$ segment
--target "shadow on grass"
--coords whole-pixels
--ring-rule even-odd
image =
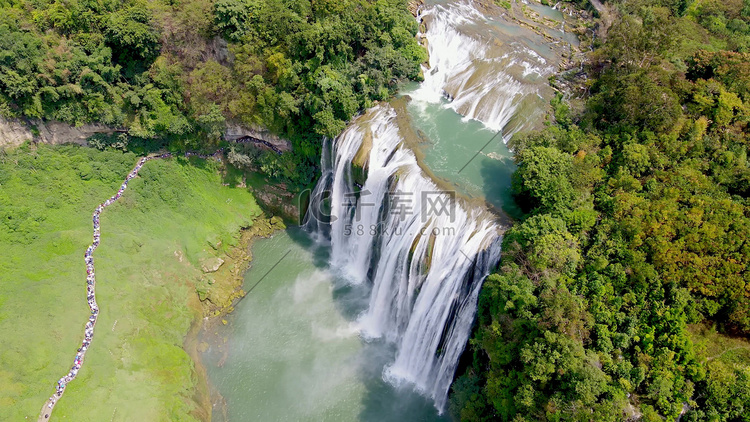
[[[225,172],[222,176],[222,182],[227,185],[231,187],[236,187],[242,183],[245,177],[245,173],[241,170],[226,162],[225,168]]]

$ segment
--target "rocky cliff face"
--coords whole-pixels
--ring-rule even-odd
[[[97,124],[88,124],[76,127],[60,122],[46,122],[39,120],[30,121],[30,125],[18,119],[8,119],[0,117],[0,147],[15,147],[20,145],[24,142],[31,140],[38,142],[53,144],[57,144],[74,143],[86,146],[86,139],[91,136],[97,133],[112,133],[113,129],[103,125]]]
[[[0,117],[0,147],[13,147],[33,138],[31,131],[19,121],[15,120],[7,120]]]
[[[420,8],[424,6],[424,0],[410,0],[407,5],[408,10],[411,12],[414,17],[417,17],[419,12]]]
[[[27,123],[19,119],[7,119],[0,116],[0,147],[12,148],[18,146],[27,141],[31,141],[52,144],[61,144],[72,143],[87,146],[86,138],[98,133],[111,133],[115,132],[114,128],[99,124],[87,124],[77,127],[62,122],[34,120]],[[272,145],[279,151],[291,151],[291,143],[287,140],[280,137],[261,127],[247,127],[230,123],[225,130],[224,138],[229,141],[234,141],[249,137],[265,141]]]
[[[228,141],[234,141],[249,137],[261,140],[267,142],[275,147],[278,151],[287,151],[291,150],[291,143],[287,140],[280,137],[261,127],[247,127],[232,123],[228,123],[223,138]]]

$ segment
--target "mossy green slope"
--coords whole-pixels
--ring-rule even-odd
[[[54,418],[81,421],[122,420],[195,420],[203,411],[194,398],[199,381],[188,354],[182,348],[184,336],[201,310],[188,304],[195,303],[195,287],[200,277],[200,260],[221,254],[237,242],[237,233],[261,213],[252,195],[245,190],[222,186],[217,163],[198,159],[175,158],[148,162],[120,200],[103,212],[101,244],[95,255],[97,274],[97,297],[101,311],[92,345],[78,378],[70,386],[55,411]],[[0,151],[0,365],[0,420],[34,419],[58,378],[68,370],[82,337],[87,315],[83,253],[91,241],[91,214],[97,205],[113,194],[137,160],[136,155],[74,147],[25,146],[10,152]]]

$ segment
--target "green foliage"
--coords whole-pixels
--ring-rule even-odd
[[[291,139],[294,149],[293,157],[269,157],[259,160],[244,160],[235,155],[236,162],[255,163],[251,168],[296,185],[308,184],[319,154],[321,137],[336,137],[345,127],[347,122],[357,112],[372,105],[374,100],[385,100],[395,91],[399,80],[420,78],[420,64],[426,60],[426,53],[413,36],[417,33],[416,23],[405,7],[405,2],[396,0],[363,1],[353,0],[340,2],[271,0],[227,0],[215,3],[213,13],[217,29],[231,43],[229,47],[235,56],[231,67],[210,61],[196,67],[189,80],[190,96],[199,104],[216,103],[226,118],[240,121],[248,125],[262,125]],[[205,106],[199,115],[205,115],[208,110]]]
[[[580,258],[580,252],[577,239],[568,231],[565,223],[562,219],[553,217],[548,214],[532,216],[506,236],[506,242],[513,249],[526,254],[524,262],[528,267],[540,272],[553,271],[557,273],[574,273]]]
[[[646,71],[640,71],[624,76],[614,72],[605,76],[598,81],[599,92],[592,98],[591,110],[599,115],[599,121],[601,125],[628,125],[653,131],[663,131],[672,127],[681,113],[680,104],[676,95],[669,86],[668,74],[660,70],[657,65]]]
[[[694,411],[686,415],[690,421],[710,420],[723,421],[742,421],[747,419],[748,409],[750,409],[750,380],[748,376],[750,369],[747,364],[750,354],[750,345],[745,341],[720,335],[713,327],[697,326],[690,329],[692,336],[701,355],[706,361],[706,378],[699,384],[699,388],[704,390],[706,394],[697,399],[698,405]]]
[[[0,103],[5,104],[6,114],[34,118],[54,119],[76,125],[92,122],[127,128],[131,135],[150,139],[157,136],[184,137],[194,129],[186,114],[187,108],[182,99],[181,87],[174,77],[175,71],[162,60],[156,61],[160,49],[159,36],[152,14],[145,4],[137,4],[122,8],[116,3],[72,3],[65,5],[56,1],[46,9],[18,9],[10,7],[3,8],[3,17],[0,21],[0,47],[3,51],[0,61]],[[38,26],[34,27],[29,20],[33,20]],[[40,32],[49,29],[45,36]]]
[[[190,304],[201,278],[200,259],[227,251],[226,246],[215,251],[207,241],[221,240],[222,246],[235,243],[240,227],[248,227],[261,212],[252,196],[246,190],[222,186],[217,164],[209,160],[175,158],[147,162],[139,176],[131,181],[125,194],[102,214],[102,245],[96,250],[97,298],[101,310],[94,341],[81,371],[55,409],[57,418],[72,420],[110,420],[116,407],[118,417],[128,420],[158,421],[165,420],[191,421],[200,419],[202,404],[195,401],[195,393],[200,388],[194,364],[182,346],[185,335],[200,311]],[[75,146],[24,146],[9,152],[0,150],[0,242],[3,248],[0,261],[0,303],[0,377],[0,420],[20,420],[37,418],[41,404],[54,392],[54,383],[67,369],[81,340],[83,326],[90,312],[85,301],[86,272],[82,256],[92,236],[91,214],[96,206],[113,195],[139,158],[135,154]]]
[[[26,0],[0,4],[0,115],[59,120],[76,125],[96,121],[128,132],[128,138],[148,139],[163,138],[172,149],[215,149],[228,122],[254,127],[261,125],[290,140],[295,148],[290,157],[266,159],[264,167],[280,180],[294,186],[310,184],[317,165],[321,138],[337,136],[357,112],[391,96],[402,79],[421,79],[420,64],[426,60],[426,51],[416,41],[417,24],[402,0],[293,1],[289,0],[190,0],[176,2],[168,0],[115,2],[110,0]],[[216,34],[223,36],[229,45],[215,39]]]
[[[218,27],[229,40],[234,42],[235,60],[233,69],[241,87],[240,91],[223,96],[237,105],[227,111],[248,123],[260,123],[289,136],[313,133],[320,136],[336,136],[356,111],[371,105],[373,100],[385,100],[396,88],[398,79],[419,77],[419,64],[426,60],[426,53],[415,41],[416,23],[401,1],[290,2],[282,0],[270,0],[262,2],[218,2],[214,14]]]
[[[730,39],[748,23],[737,0],[693,2],[640,0],[617,3],[621,14],[610,29],[605,42],[591,54],[591,94],[582,113],[572,116],[561,97],[551,101],[556,121],[541,132],[527,133],[510,140],[518,165],[512,188],[527,217],[504,234],[502,271],[487,278],[479,297],[478,324],[470,344],[474,355],[470,367],[454,382],[450,411],[457,418],[470,421],[565,420],[665,420],[712,421],[748,420],[750,355],[746,340],[713,353],[704,353],[705,344],[726,343],[728,338],[717,333],[694,335],[691,323],[715,324],[720,330],[746,336],[750,333],[750,201],[750,170],[747,159],[750,136],[748,101],[748,59],[741,40]]]
[[[251,19],[258,20],[255,16],[258,12],[263,2],[251,0],[219,0],[214,3],[214,22],[217,28],[224,37],[235,42],[241,40]]]
[[[158,56],[159,44],[158,35],[153,26],[151,12],[142,4],[110,14],[105,24],[104,36],[106,44],[112,48],[114,61],[123,66],[138,66],[144,70]]]
[[[707,80],[714,79],[718,80],[731,91],[737,93],[743,100],[748,101],[750,98],[750,53],[740,53],[728,51],[713,52],[705,50],[699,50],[688,60],[688,79],[695,81],[699,79]]]
[[[532,147],[526,149],[517,156],[519,163],[518,171],[514,174],[514,189],[518,195],[519,203],[528,209],[533,208],[538,208],[540,212],[559,211],[570,206],[576,196],[570,180],[570,176],[572,169],[572,157],[554,148],[542,147]]]
[[[506,0],[495,0],[495,4],[496,4],[506,9],[507,10],[511,10],[511,5],[510,1]]]

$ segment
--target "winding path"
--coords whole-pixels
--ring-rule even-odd
[[[100,223],[99,218],[102,211],[120,198],[126,189],[130,180],[136,177],[139,171],[146,162],[153,159],[172,157],[170,153],[141,158],[134,168],[125,179],[117,193],[95,209],[92,219],[93,223],[93,242],[86,250],[84,256],[87,275],[87,300],[91,313],[85,326],[84,333],[84,338],[75,356],[73,364],[69,372],[58,380],[55,393],[46,401],[42,409],[38,421],[48,421],[53,409],[62,396],[68,383],[75,379],[83,363],[87,351],[93,338],[94,328],[98,319],[99,311],[95,296],[95,286],[96,280],[93,259],[93,253],[100,243]],[[208,156],[191,153],[184,154],[188,156],[197,156],[203,158],[214,157],[222,151],[218,151],[212,156]]]

